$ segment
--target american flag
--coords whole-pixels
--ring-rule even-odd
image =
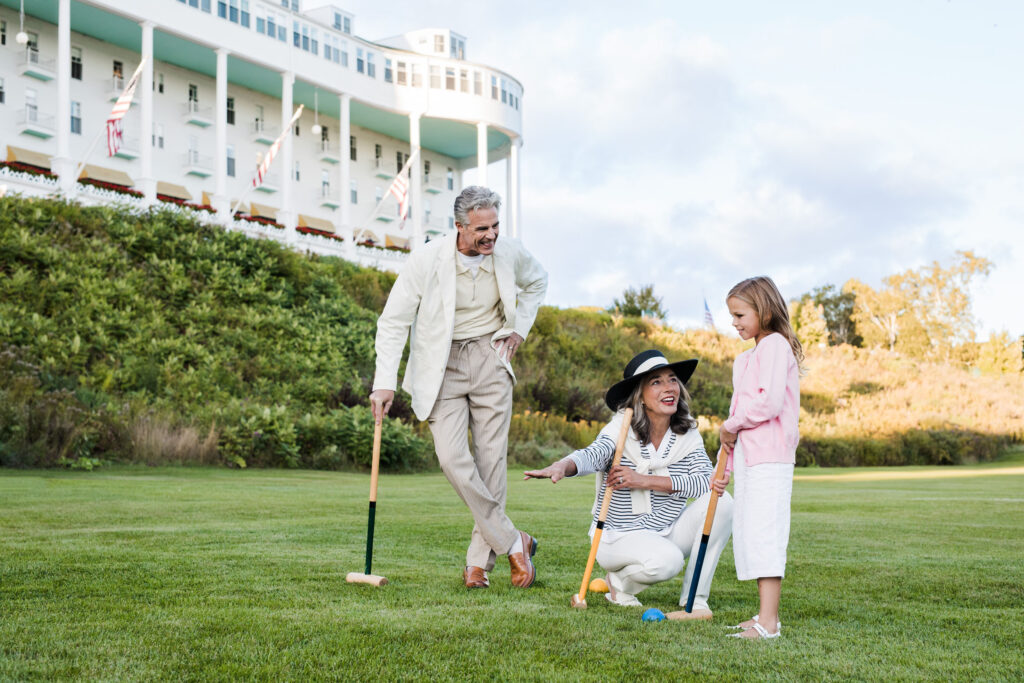
[[[257,168],[256,174],[251,184],[254,188],[259,186],[264,180],[268,170],[277,152],[284,140],[291,132],[296,122],[304,109],[304,105],[300,105],[293,115],[290,121],[284,128],[280,136],[276,139],[263,159]]]
[[[714,323],[712,315],[705,297],[704,302],[704,323],[710,328],[714,329]]]
[[[106,131],[108,150],[108,156],[115,156],[123,140],[123,133],[121,121],[130,109],[135,90],[142,73],[145,60],[142,60],[120,96],[117,100],[107,120]]]
[[[409,202],[409,192],[408,163],[395,178],[388,190],[388,193],[392,194],[399,203],[400,215],[403,223],[408,214]]]

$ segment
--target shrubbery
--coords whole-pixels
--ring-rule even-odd
[[[135,215],[119,209],[5,197],[0,200],[0,466],[93,466],[102,460],[271,467],[364,468],[369,464],[373,423],[366,405],[374,368],[375,323],[395,276],[336,259],[299,255],[276,244],[194,223],[175,212],[156,210]],[[895,353],[842,346],[808,349],[808,373],[802,381],[801,442],[797,463],[826,466],[960,463],[994,458],[1007,444],[1024,440],[1024,378],[992,360],[986,372],[971,373],[955,365],[912,361]],[[516,356],[517,385],[510,441],[510,460],[525,465],[541,465],[589,443],[611,415],[602,396],[634,353],[655,346],[673,360],[696,357],[702,362],[688,386],[709,454],[718,450],[717,428],[729,411],[732,360],[750,343],[706,330],[676,331],[648,319],[625,318],[602,311],[541,307],[533,331]],[[389,470],[412,470],[433,466],[429,430],[413,423],[407,395],[399,391],[383,433],[382,465]],[[989,355],[1002,363],[1002,346]]]

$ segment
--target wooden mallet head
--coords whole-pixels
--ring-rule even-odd
[[[386,585],[388,581],[386,577],[363,573],[351,572],[346,575],[346,581],[349,583],[358,583],[370,585],[377,587]]]
[[[571,607],[578,609],[585,610],[588,606],[586,600],[582,598],[580,598],[579,594],[574,594],[571,599]]]

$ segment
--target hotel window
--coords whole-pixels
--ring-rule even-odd
[[[357,141],[355,136],[350,136],[350,161],[357,161]]]
[[[82,50],[80,47],[71,47],[71,78],[73,79],[82,80],[83,73]]]
[[[218,0],[218,11],[217,13],[220,18],[227,18],[227,0]]]
[[[468,70],[464,69],[460,69],[460,89],[462,92],[469,93],[469,79]]]
[[[70,133],[80,135],[82,127],[81,108],[81,103],[76,101],[72,101],[70,109],[71,114],[70,123]]]
[[[497,78],[492,75],[491,78],[491,95],[492,99],[497,100],[498,98],[498,93]]]
[[[0,19],[0,45],[6,45],[7,27],[6,21]]]
[[[300,161],[296,160],[294,163],[294,181],[300,181],[301,176],[300,169]]]
[[[374,59],[375,57],[374,53],[367,52],[367,75],[371,78],[375,78],[375,66]]]
[[[30,88],[25,88],[25,99],[26,119],[31,122],[37,121],[38,113],[38,109],[37,90]]]
[[[333,27],[336,29],[341,30],[342,26],[342,16],[339,12],[334,12],[333,17]]]
[[[234,145],[226,145],[226,175],[230,177],[235,177],[235,169],[236,163]]]
[[[123,63],[115,59],[112,64],[112,75],[114,84],[118,88],[124,88],[123,75]]]
[[[430,220],[431,209],[430,200],[424,200],[424,222],[429,224]]]
[[[188,84],[188,100],[191,106],[190,111],[196,111],[197,109],[196,105],[198,104],[198,89],[197,85],[193,84]]]
[[[474,94],[478,96],[482,94],[482,74],[478,71],[473,71],[474,90]]]
[[[330,194],[330,173],[326,170],[322,170],[321,175],[321,197],[328,197]]]
[[[405,163],[409,160],[409,155],[404,153],[400,151],[396,151],[396,173],[400,173],[404,167]]]
[[[421,74],[419,69],[419,65],[414,63],[410,64],[411,76],[411,83],[412,87],[422,87],[422,79]]]
[[[347,41],[341,40],[341,63],[343,67],[348,67],[348,58]]]
[[[5,100],[4,79],[0,77],[0,104],[5,104]]]
[[[430,87],[438,90],[441,86],[440,81],[440,67],[436,65],[430,65],[429,69],[430,77]]]
[[[161,94],[164,93],[164,73],[157,73],[157,92]]]
[[[397,76],[396,81],[398,85],[407,85],[406,67],[406,63],[402,61],[397,61]]]
[[[449,167],[448,166],[446,175],[447,189],[452,191],[454,188],[454,173],[453,168]]]
[[[243,27],[248,28],[250,27],[250,21],[249,0],[241,0],[241,19],[240,23]]]
[[[351,34],[351,21],[349,17],[343,17],[343,32],[347,34]]]
[[[231,125],[235,125],[235,101],[233,97],[228,97],[226,101],[226,120],[227,124]]]
[[[160,125],[154,124],[152,138],[152,146],[160,149],[164,149],[164,127],[161,123]]]
[[[327,151],[329,147],[329,127],[325,125],[321,127],[321,150]]]
[[[392,59],[385,58],[384,80],[389,83],[393,82]]]
[[[318,31],[315,29],[311,29],[311,42],[310,51],[315,55],[319,55],[319,50]]]
[[[357,59],[356,60],[356,67],[358,73],[364,73],[365,69],[365,66],[363,50],[360,46],[356,52]]]
[[[265,9],[260,5],[256,5],[255,10],[255,28],[258,33],[265,34],[266,32],[266,24]]]
[[[229,15],[229,20],[234,23],[239,23],[239,0],[230,0]]]
[[[283,42],[287,42],[287,17],[284,15],[278,15],[277,28],[277,36],[279,41]]]
[[[501,102],[506,104],[507,100],[507,96],[506,83],[505,79],[501,79]]]
[[[424,160],[424,182],[429,182],[430,171],[431,169],[431,164],[429,160]]]
[[[379,186],[375,186],[375,202],[379,204],[383,199],[384,194],[383,189]]]
[[[38,34],[34,32],[26,32],[28,36],[27,48],[30,52],[34,53],[38,53]]]
[[[446,70],[445,86],[447,90],[455,90],[455,69],[451,67],[447,67]]]
[[[211,0],[201,0],[201,10],[206,13],[211,13]]]
[[[375,168],[381,168],[381,160],[383,155],[382,152],[382,144],[375,144]]]
[[[440,34],[436,34],[434,38],[434,50],[436,53],[443,54],[444,52],[444,36]]]
[[[350,201],[353,205],[358,203],[358,185],[356,180],[350,180]]]

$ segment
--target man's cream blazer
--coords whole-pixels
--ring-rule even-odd
[[[376,370],[373,389],[396,389],[398,369],[407,338],[411,336],[410,354],[402,386],[412,396],[412,407],[416,417],[423,421],[429,416],[440,390],[452,340],[455,319],[455,264],[457,231],[419,248],[411,254],[396,281],[378,322],[376,340]],[[491,338],[492,345],[515,332],[525,339],[533,324],[547,288],[547,274],[538,261],[515,239],[501,236],[495,244],[493,261],[505,323]]]

